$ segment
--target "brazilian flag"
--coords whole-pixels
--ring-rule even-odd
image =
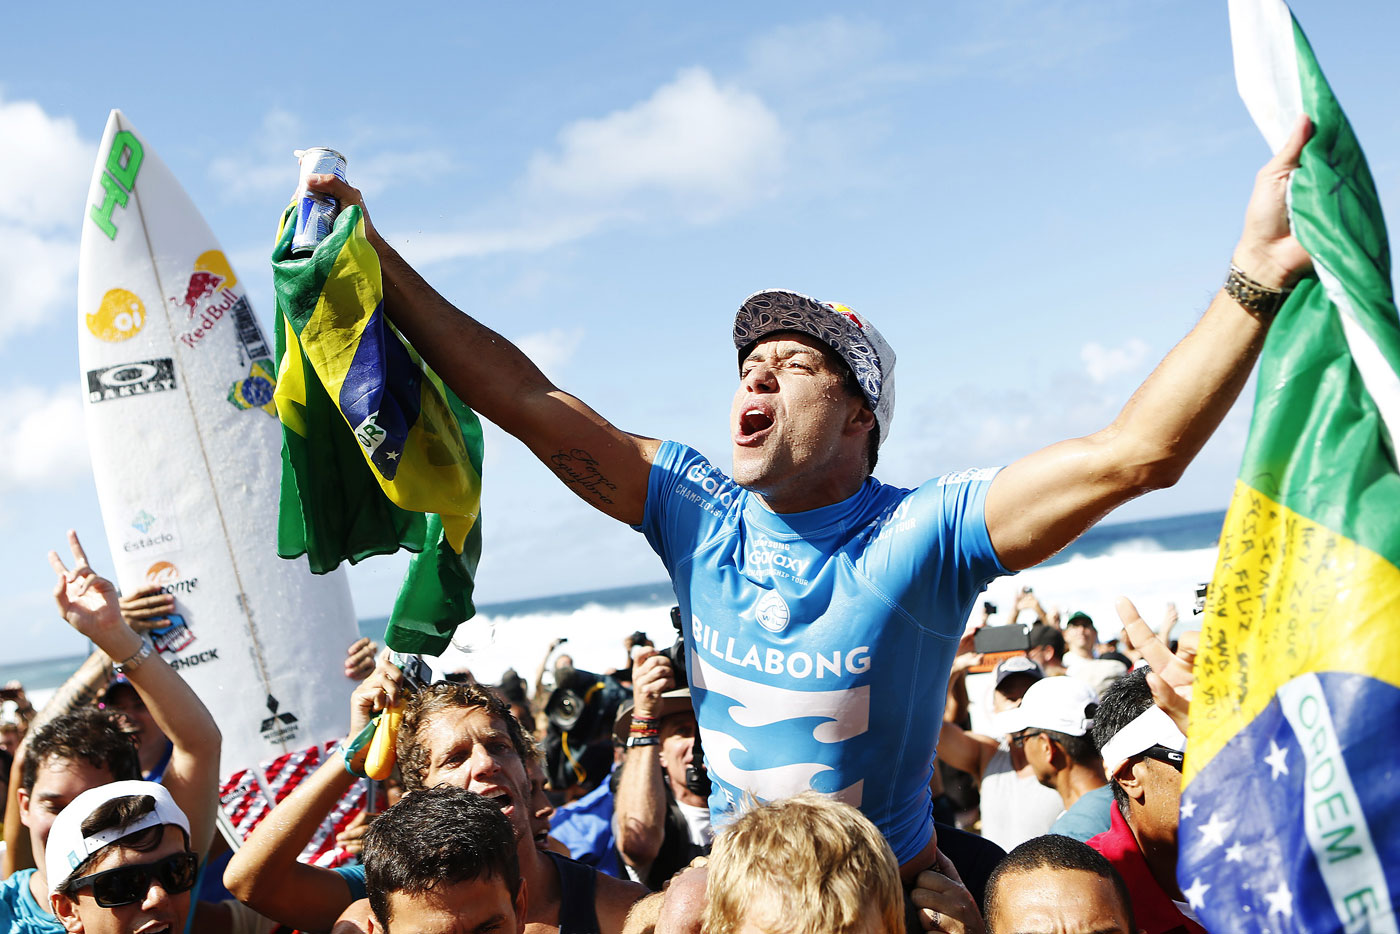
[[[1280,311],[1264,346],[1250,436],[1222,534],[1196,669],[1179,829],[1178,881],[1186,899],[1211,932],[1396,932],[1395,898],[1400,895],[1400,573],[1400,480],[1395,449],[1400,423],[1400,324],[1394,299],[1388,241],[1377,192],[1361,149],[1298,24],[1282,0],[1230,0],[1237,83],[1254,120],[1277,152],[1300,113],[1310,114],[1316,129],[1291,180],[1289,208],[1293,233],[1314,259],[1316,277],[1302,281]]]
[[[341,564],[405,548],[416,552],[395,604],[384,640],[400,653],[441,654],[457,626],[474,614],[473,583],[481,547],[479,512],[483,443],[477,416],[427,367],[386,318],[379,260],[365,235],[362,209],[352,205],[341,212],[331,233],[310,256],[292,256],[292,207],[284,213],[272,259],[277,312],[276,326],[277,384],[274,400],[283,428],[283,468],[279,513],[278,554],[289,559],[305,554],[314,573],[327,573]]]

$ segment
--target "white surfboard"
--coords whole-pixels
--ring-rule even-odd
[[[275,376],[272,345],[254,316],[239,280],[207,224],[168,168],[119,111],[112,111],[103,136],[84,217],[78,287],[79,356],[90,447],[99,500],[120,586],[126,593],[152,581],[175,595],[178,618],[155,636],[157,647],[206,703],[222,731],[226,805],[236,823],[247,824],[264,810],[257,797],[278,796],[348,728],[348,698],[354,686],[343,674],[345,652],[358,633],[344,572],[312,576],[305,562],[279,559],[276,546],[281,434],[272,399]],[[289,158],[289,189],[295,169]]]

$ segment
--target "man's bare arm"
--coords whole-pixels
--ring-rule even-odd
[[[936,753],[936,758],[979,779],[983,777],[986,767],[1000,746],[994,738],[964,730],[955,723],[945,721],[942,725]]]
[[[217,806],[221,735],[214,720],[195,693],[157,653],[152,653],[127,670],[127,676],[156,723],[173,744],[171,758],[162,781],[190,821],[190,848],[203,855],[213,836]],[[70,572],[54,551],[48,555],[58,578],[54,593],[62,617],[112,659],[134,659],[143,646],[142,638],[123,617],[114,586],[91,570],[76,534],[70,530],[68,538],[75,565]]]
[[[224,885],[244,904],[279,923],[309,931],[328,931],[353,900],[346,880],[333,870],[298,862],[298,856],[355,779],[348,774],[339,755],[334,755],[303,781],[261,821],[230,861],[223,875]],[[374,713],[398,700],[403,674],[391,663],[386,649],[373,673],[352,693],[351,726],[346,742],[355,739]],[[367,748],[360,753],[362,763]]]
[[[633,525],[642,522],[650,465],[660,441],[623,432],[577,398],[555,387],[528,357],[504,337],[460,311],[438,293],[376,232],[365,213],[366,235],[380,258],[386,309],[392,321],[448,385],[471,408],[522,441],[561,481],[585,501],[608,515]],[[344,205],[364,203],[359,191],[332,176],[312,176],[311,186],[334,196]]]
[[[1192,331],[1168,354],[1107,428],[1088,436],[1058,443],[1015,462],[997,475],[986,498],[985,516],[993,546],[1006,568],[1016,571],[1038,564],[1067,545],[1111,510],[1145,492],[1173,485],[1225,416],[1247,380],[1263,344],[1268,322],[1246,310],[1221,290]],[[1310,259],[1289,232],[1286,209],[1287,181],[1311,132],[1311,124],[1301,120],[1289,141],[1259,173],[1233,261],[1258,282],[1273,289],[1289,286],[1310,267]]]
[[[625,862],[644,876],[659,853],[664,840],[667,804],[664,774],[659,759],[660,745],[631,747],[627,749],[615,800],[614,821],[618,847]],[[654,719],[661,695],[675,686],[674,674],[670,659],[655,652],[634,659],[634,719]]]
[[[297,858],[325,819],[354,781],[346,772],[338,754],[332,756],[282,801],[258,825],[230,861],[223,874],[223,883],[240,902],[278,923],[306,931],[327,931],[353,900],[345,879],[333,870],[299,862]]]

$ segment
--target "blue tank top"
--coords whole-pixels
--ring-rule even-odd
[[[932,803],[928,787],[953,656],[973,603],[988,581],[1006,572],[995,555],[982,512],[994,469],[969,471],[934,479],[913,490],[890,487],[870,477],[855,495],[839,503],[802,513],[775,514],[688,447],[667,441],[659,449],[651,471],[643,524],[639,527],[670,573],[682,612],[689,676],[707,766],[714,784],[709,806],[719,826],[748,793],[766,801],[814,790],[858,806],[882,831],[902,864],[920,853],[932,833]]]

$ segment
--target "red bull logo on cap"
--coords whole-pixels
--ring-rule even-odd
[[[854,311],[844,304],[827,302],[822,304],[846,318],[852,323],[859,328],[864,329],[864,323]]]

